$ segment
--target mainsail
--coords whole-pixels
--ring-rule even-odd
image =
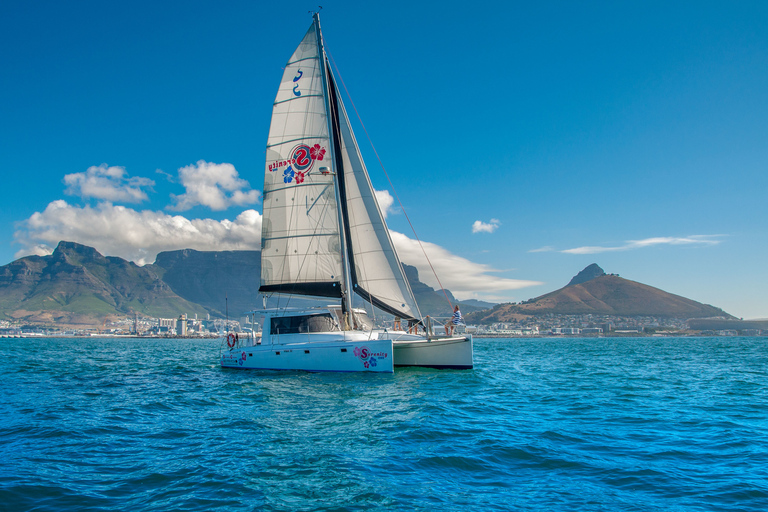
[[[383,310],[406,319],[419,319],[420,314],[391,240],[345,110],[323,51],[318,16],[286,66],[274,106],[267,148],[264,194],[261,291],[339,297],[348,289],[345,276],[350,275],[352,290],[366,301]]]
[[[329,152],[330,142],[328,119],[326,107],[322,64],[317,42],[317,29],[313,24],[287,63],[274,104],[267,146],[263,207],[261,279],[260,292],[277,292],[334,297],[340,297],[343,278],[340,243],[339,219]]]

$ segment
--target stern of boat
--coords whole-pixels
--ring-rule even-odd
[[[471,335],[464,337],[454,337],[430,339],[409,339],[393,340],[394,356],[394,367],[423,367],[441,369],[473,369],[473,341]]]

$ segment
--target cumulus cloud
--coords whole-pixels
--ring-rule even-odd
[[[489,223],[485,223],[479,220],[475,221],[472,226],[472,233],[478,233],[482,232],[493,233],[500,225],[500,221],[497,219],[491,219]]]
[[[601,246],[584,246],[560,251],[569,254],[596,254],[605,252],[622,251],[637,249],[660,245],[715,245],[721,242],[718,238],[722,237],[722,235],[694,235],[686,237],[654,237],[641,240],[630,240],[621,245],[609,247]]]
[[[399,210],[393,207],[394,203],[394,199],[391,195],[388,190],[375,190],[374,192],[380,209],[385,219],[387,218],[390,213],[395,213]]]
[[[426,260],[418,241],[409,238],[405,235],[394,231],[390,231],[391,238],[402,261],[418,268],[421,281],[437,289],[441,287],[449,289],[458,298],[476,297],[480,294],[491,294],[544,284],[534,281],[501,278],[494,274],[500,271],[484,264],[476,263],[451,253],[447,250],[435,244],[421,241],[424,249],[440,279],[440,283],[434,278],[432,270]]]
[[[150,210],[140,211],[103,201],[95,207],[82,207],[70,205],[64,199],[50,202],[44,211],[35,213],[28,219],[22,222],[15,234],[16,242],[22,246],[16,257],[32,254],[49,254],[59,241],[68,240],[94,247],[104,254],[121,257],[141,265],[153,262],[158,252],[188,248],[199,250],[254,250],[260,247],[262,216],[256,211],[251,209],[243,211],[234,220],[192,219]]]
[[[102,200],[137,203],[148,199],[147,195],[143,188],[148,188],[154,186],[155,182],[147,178],[137,177],[128,177],[125,168],[120,166],[107,166],[107,164],[102,164],[98,166],[91,166],[85,172],[68,174],[64,178],[64,182],[67,186],[65,193],[86,198],[94,198]]]
[[[141,265],[153,262],[158,252],[188,248],[199,250],[256,250],[260,248],[262,215],[253,209],[245,210],[233,220],[191,219],[158,211],[145,210],[141,211],[104,201],[93,207],[72,205],[62,199],[50,203],[43,211],[35,213],[16,227],[15,240],[22,247],[15,257],[50,254],[59,241],[68,240],[94,247],[105,255],[118,256]],[[449,289],[459,298],[479,297],[492,300],[508,291],[543,284],[538,282],[497,277],[500,270],[477,263],[451,253],[438,245],[427,242],[421,242],[442,282],[437,282],[418,242],[391,230],[392,239],[403,261],[418,268],[422,281],[437,289],[442,286]],[[392,197],[386,192],[377,192],[383,209],[393,205]]]
[[[171,196],[174,203],[166,208],[173,211],[185,211],[199,205],[205,206],[216,211],[224,210],[232,206],[240,206],[258,203],[260,196],[260,192],[256,190],[251,190],[248,182],[240,178],[234,166],[228,163],[216,164],[201,160],[196,163],[179,169],[179,180],[186,190],[184,194]]]

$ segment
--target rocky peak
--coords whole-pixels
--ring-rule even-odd
[[[595,263],[591,264],[574,276],[567,286],[577,285],[591,280],[597,277],[606,275],[603,269]]]
[[[106,258],[95,249],[75,242],[60,241],[52,255],[55,261],[67,261],[73,264],[81,264],[89,262],[98,262],[102,264],[106,262]]]

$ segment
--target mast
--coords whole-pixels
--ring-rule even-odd
[[[313,19],[316,31],[319,58],[322,71],[321,75],[323,86],[330,144],[329,150],[334,167],[332,171],[335,184],[334,191],[337,204],[342,265],[344,277],[341,283],[341,290],[342,310],[344,317],[344,330],[350,330],[352,324],[350,320],[351,308],[351,295],[350,290],[351,274],[347,243],[346,224],[344,216],[343,198],[341,194],[341,181],[343,177],[343,166],[339,148],[339,139],[338,116],[330,95],[335,93],[330,87],[328,77],[329,71],[325,53],[319,18],[319,12],[313,12]]]

